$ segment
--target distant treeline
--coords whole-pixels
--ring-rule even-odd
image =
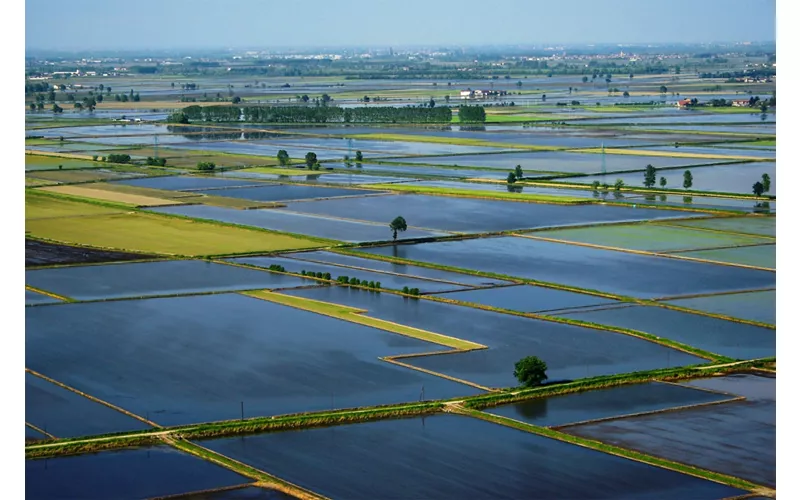
[[[190,121],[223,122],[234,122],[238,121],[272,123],[449,123],[453,117],[450,107],[437,107],[431,108],[411,107],[344,108],[329,106],[308,107],[240,106],[202,106],[196,105],[185,108],[180,112]],[[172,116],[169,121],[179,122],[180,117]]]

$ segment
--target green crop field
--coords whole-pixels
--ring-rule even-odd
[[[718,232],[704,231],[668,226],[661,226],[654,224],[632,224],[628,225],[618,225],[598,226],[583,228],[538,231],[530,234],[535,236],[603,246],[624,248],[628,249],[654,252],[695,249],[700,249],[764,243],[764,239],[750,236],[729,234]]]
[[[26,234],[35,237],[62,242],[97,247],[153,253],[193,256],[300,249],[317,247],[321,244],[312,240],[277,233],[133,211],[129,212],[107,206],[96,205],[40,195],[30,195],[26,196]]]

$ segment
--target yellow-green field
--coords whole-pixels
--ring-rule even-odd
[[[765,158],[761,157],[738,155],[721,155],[702,153],[692,153],[664,151],[637,150],[633,149],[622,149],[606,148],[604,151],[608,154],[648,156],[701,159],[722,160],[736,160],[759,161],[765,161]],[[582,149],[581,153],[601,153],[602,151],[600,148]]]
[[[369,188],[380,189],[437,195],[444,195],[496,199],[510,200],[530,202],[540,202],[560,204],[568,204],[592,202],[592,200],[585,198],[551,195],[517,193],[513,192],[475,190],[455,188],[450,188],[426,186],[419,186],[411,184],[401,184],[374,184],[369,186]]]
[[[26,199],[26,235],[62,242],[104,248],[152,253],[195,256],[299,249],[319,247],[320,243],[312,240],[281,234],[133,211],[129,212],[118,209],[58,198],[54,196],[27,194]]]
[[[368,311],[337,304],[280,294],[264,290],[264,291],[243,292],[245,295],[305,310],[359,324],[388,331],[458,349],[477,349],[486,348],[483,345],[387,321],[362,315]]]
[[[84,186],[70,185],[63,185],[40,188],[41,190],[56,193],[89,198],[127,204],[134,206],[154,206],[173,205],[179,203],[174,200],[113,191]]]

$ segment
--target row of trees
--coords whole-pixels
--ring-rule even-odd
[[[173,123],[186,123],[190,121],[233,122],[243,120],[247,122],[268,123],[449,123],[452,118],[452,111],[445,107],[428,108],[424,107],[386,107],[364,108],[319,107],[233,106],[205,106],[194,105],[185,108],[178,113],[173,113],[168,120]]]
[[[474,106],[465,105],[459,106],[458,111],[459,121],[469,123],[483,123],[486,119],[486,114],[485,109],[481,106],[476,105]]]

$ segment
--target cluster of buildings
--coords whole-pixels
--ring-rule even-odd
[[[503,90],[486,90],[478,89],[474,90],[469,89],[460,91],[460,99],[482,99],[490,97],[504,96],[507,95],[507,91]]]

